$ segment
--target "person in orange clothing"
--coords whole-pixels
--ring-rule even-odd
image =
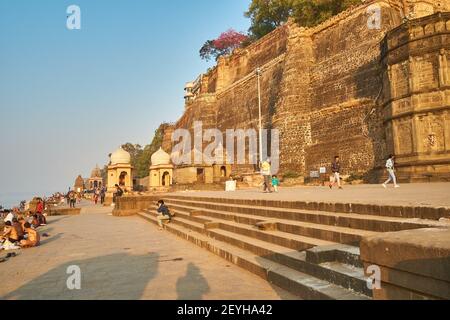
[[[40,237],[39,233],[35,230],[31,228],[31,226],[28,222],[24,225],[25,227],[25,231],[29,237],[25,240],[20,241],[20,244],[22,248],[28,248],[38,246],[40,243]]]

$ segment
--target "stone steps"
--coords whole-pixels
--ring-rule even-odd
[[[429,220],[423,220],[408,218],[400,218],[358,214],[317,211],[298,209],[292,209],[272,207],[263,207],[210,202],[189,200],[183,200],[179,198],[168,197],[167,200],[173,205],[184,204],[193,207],[212,210],[219,212],[232,213],[236,213],[236,217],[243,218],[250,216],[260,216],[262,220],[267,220],[267,218],[271,218],[300,221],[312,223],[378,232],[393,232],[414,229],[440,226],[440,222]],[[255,224],[252,220],[250,224]]]
[[[198,229],[204,228],[205,224],[214,226],[221,229],[234,232],[238,234],[251,236],[256,239],[283,246],[290,249],[302,251],[311,248],[318,246],[328,246],[335,245],[336,243],[313,238],[296,235],[278,231],[263,231],[251,226],[230,221],[217,219],[207,216],[192,216],[189,212],[176,209],[175,210],[171,207],[172,212],[176,214],[174,221],[174,223],[185,223],[187,219],[192,222],[191,224],[198,232],[203,233]],[[150,211],[145,211],[150,214],[154,214]]]
[[[393,206],[357,203],[335,203],[315,202],[293,201],[283,201],[259,199],[248,199],[216,198],[185,195],[167,195],[166,199],[187,201],[210,202],[217,204],[223,204],[253,207],[259,207],[283,209],[303,210],[345,214],[368,215],[382,217],[389,217],[409,219],[420,219],[436,221],[442,218],[450,218],[450,208],[417,207],[409,206]]]
[[[170,224],[165,225],[165,229],[217,254],[222,257],[305,299],[368,299],[373,295],[367,287],[362,261],[360,260],[359,243],[364,237],[376,235],[383,232],[435,227],[439,227],[443,224],[437,221],[406,218],[402,213],[407,211],[390,209],[385,213],[372,214],[364,213],[362,207],[355,213],[351,207],[327,204],[307,205],[304,209],[301,204],[272,201],[248,200],[248,204],[242,200],[218,198],[202,198],[168,195],[163,198],[175,216]],[[143,210],[139,216],[156,223],[156,210]],[[334,208],[326,212],[325,208]]]
[[[241,224],[231,221],[225,221],[205,216],[194,215],[190,212],[170,208],[175,215],[172,224],[194,232],[250,252],[256,255],[293,269],[299,271],[362,294],[369,295],[371,294],[367,287],[364,277],[364,272],[361,265],[354,266],[353,260],[350,264],[344,258],[340,262],[335,259],[307,259],[308,254],[305,250],[315,247],[332,247],[337,245],[336,243],[274,231],[262,231],[250,226]],[[143,212],[151,217],[156,218],[156,212],[148,209]]]
[[[366,281],[364,277],[364,269],[358,268],[338,262],[328,262],[323,264],[313,264],[306,261],[306,252],[288,250],[284,247],[279,246],[262,241],[249,237],[218,229],[213,229],[208,231],[208,236],[214,239],[224,242],[253,253],[264,258],[278,263],[293,269],[343,287],[369,296],[372,293],[368,290]]]
[[[234,221],[242,225],[254,225],[257,223],[266,222],[269,224],[273,224],[277,231],[280,231],[289,234],[298,235],[306,237],[318,239],[331,242],[344,244],[359,245],[359,243],[363,237],[368,236],[376,235],[376,232],[349,228],[326,225],[321,225],[313,223],[298,221],[284,219],[272,218],[254,215],[250,216],[249,215],[243,216],[239,214],[230,213],[222,211],[198,208],[185,205],[174,204],[169,199],[167,203],[172,210],[178,211],[193,212],[198,215],[210,217],[222,220],[225,225],[231,225],[226,221]]]
[[[296,268],[306,270],[308,265],[312,268],[305,255],[300,255],[300,252],[284,252],[285,248],[269,244],[262,241],[218,229],[204,229],[201,233],[193,230],[200,228],[201,223],[175,216],[172,223],[164,225],[165,229],[210,251],[235,264],[259,276],[277,286],[293,293],[304,299],[317,300],[331,299],[338,300],[365,300],[370,299],[365,295],[308,274],[274,261],[277,260],[292,264],[297,263]],[[316,265],[315,272],[321,271],[325,277],[335,277],[343,281],[344,277],[349,277],[352,269],[340,263],[339,267],[331,267],[327,265]],[[261,256],[250,251],[217,239],[220,234],[225,241],[225,236],[229,237],[229,242],[237,241],[249,246],[253,245],[255,250],[266,250],[267,256]],[[148,212],[141,212],[137,215],[153,223],[157,224],[156,213]],[[338,277],[336,273],[339,268],[341,273]]]

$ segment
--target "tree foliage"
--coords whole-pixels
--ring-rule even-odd
[[[124,150],[130,153],[131,159],[131,164],[135,170],[135,176],[138,178],[143,178],[149,175],[149,168],[151,164],[151,157],[162,145],[165,129],[168,124],[162,124],[155,132],[154,137],[151,144],[147,145],[143,148],[141,145],[137,144],[127,143],[121,146]]]
[[[221,56],[228,55],[232,53],[236,49],[240,47],[249,38],[244,34],[231,29],[227,31],[222,33],[218,38],[214,40],[207,40],[200,50],[200,57],[205,60],[209,61],[213,58],[217,61]]]
[[[361,4],[362,0],[294,0],[293,16],[295,20],[300,26],[311,27],[319,24],[347,9],[354,5]]]
[[[138,144],[127,143],[123,145],[122,144],[122,149],[126,151],[130,154],[131,158],[131,165],[134,167],[136,167],[136,163],[139,158],[142,154],[143,150],[142,151],[142,146]]]
[[[310,27],[320,24],[331,17],[354,5],[360,4],[362,0],[252,0],[248,10],[244,16],[251,18],[251,26],[249,30],[250,37],[253,39],[258,39],[269,33],[286,22],[291,16],[299,26]]]
[[[249,29],[249,34],[251,38],[255,40],[260,38],[269,33],[286,22],[293,12],[295,0],[252,0],[252,1],[247,12],[245,12],[245,16],[251,19],[251,26]]]

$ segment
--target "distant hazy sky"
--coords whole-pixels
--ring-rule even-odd
[[[176,121],[183,113],[183,87],[186,82],[194,79],[210,65],[200,60],[198,50],[206,40],[213,38],[230,28],[246,32],[250,23],[243,15],[249,4],[249,0],[44,0],[0,0],[0,193],[15,191],[40,192],[63,191],[72,185],[77,175],[88,176],[93,167],[107,162],[107,155],[125,142],[148,144],[159,124],[164,121]],[[66,29],[66,8],[73,3],[81,8],[81,30]]]

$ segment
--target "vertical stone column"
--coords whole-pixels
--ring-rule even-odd
[[[305,167],[305,147],[311,143],[310,110],[310,95],[309,91],[310,77],[310,67],[314,60],[312,44],[312,40],[308,31],[293,24],[289,25],[289,34],[283,79],[281,86],[281,97],[277,105],[273,123],[275,128],[280,130],[280,155],[281,171],[291,170],[306,176]]]
[[[385,42],[387,46],[384,58],[388,66],[392,97],[386,101],[385,120],[386,132],[392,131],[397,159],[398,177],[404,181],[439,181],[450,178],[450,155],[448,145],[449,138],[447,117],[449,110],[448,103],[449,99],[447,49],[450,30],[450,13],[439,13],[410,21],[389,33]],[[391,139],[388,134],[386,139]]]
[[[448,83],[448,63],[445,49],[441,49],[439,53],[439,87],[441,88],[447,85]]]

